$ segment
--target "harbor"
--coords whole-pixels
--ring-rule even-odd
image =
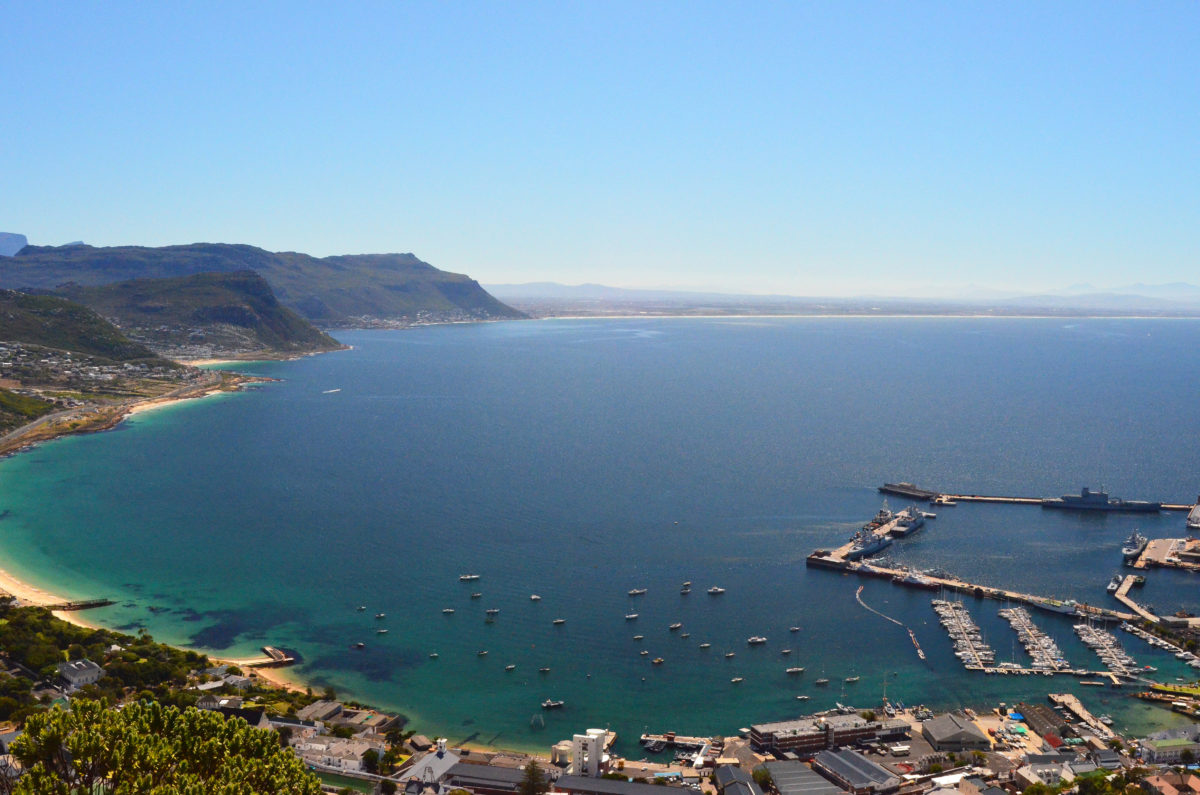
[[[1147,512],[1159,510],[1189,512],[1189,523],[1194,515],[1200,528],[1200,503],[1154,502],[1111,500],[1105,492],[1094,492],[1085,487],[1079,496],[1069,495],[1058,498],[1028,497],[968,494],[953,494],[923,488],[907,482],[884,483],[878,488],[879,492],[905,497],[940,505],[952,505],[958,502],[972,502],[1023,505],[1036,505],[1044,507],[1089,510]]]

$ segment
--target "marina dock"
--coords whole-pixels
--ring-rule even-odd
[[[1104,740],[1112,739],[1116,736],[1115,732],[1088,711],[1082,704],[1077,697],[1071,694],[1049,694],[1048,697],[1051,702],[1066,709],[1074,715],[1085,724],[1099,737]]]
[[[1126,575],[1123,579],[1118,589],[1114,594],[1114,598],[1130,609],[1137,615],[1143,619],[1157,624],[1161,619],[1140,605],[1127,595],[1137,579],[1137,575]]]
[[[295,658],[287,654],[283,651],[277,648],[270,646],[263,646],[262,650],[265,656],[260,658],[256,658],[240,661],[242,667],[256,668],[275,667],[281,667],[295,663]]]

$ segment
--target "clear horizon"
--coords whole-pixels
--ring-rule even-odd
[[[1200,90],[1199,5],[1181,2],[1134,6],[1075,3],[963,7],[934,4],[786,5],[736,9],[718,4],[524,6],[211,4],[194,8],[113,4],[62,8],[20,1],[6,9],[7,46],[0,51],[0,96],[8,121],[0,127],[0,230],[24,234],[35,244],[149,245],[226,241],[315,254],[408,251],[438,267],[490,283],[591,283],[632,288],[796,295],[949,294],[973,288],[1025,292],[1194,281],[1200,244]]]

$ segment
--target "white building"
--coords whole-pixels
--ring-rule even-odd
[[[94,683],[105,675],[104,669],[97,664],[86,659],[61,663],[57,664],[57,673],[62,678],[73,688],[75,688]]]

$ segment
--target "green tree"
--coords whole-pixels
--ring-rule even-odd
[[[362,764],[365,771],[372,774],[378,773],[379,767],[379,753],[374,749],[369,749],[362,754]]]
[[[113,793],[200,793],[205,792],[319,795],[321,781],[306,770],[299,758],[282,748],[271,731],[254,729],[240,719],[227,719],[215,712],[167,707],[155,702],[126,704],[122,710],[109,709],[105,702],[76,699],[69,713],[58,708],[28,717],[23,736],[13,743],[13,754],[28,771],[14,790],[19,795],[61,795],[74,791],[102,795]]]
[[[549,785],[537,761],[531,759],[524,769],[524,775],[518,789],[519,795],[542,795],[549,791]]]
[[[1190,749],[1184,749],[1180,755],[1180,761],[1184,766],[1191,765],[1195,760],[1195,753]]]
[[[380,782],[380,790],[383,795],[393,795],[397,790],[397,786],[395,782],[388,780],[384,780]]]

